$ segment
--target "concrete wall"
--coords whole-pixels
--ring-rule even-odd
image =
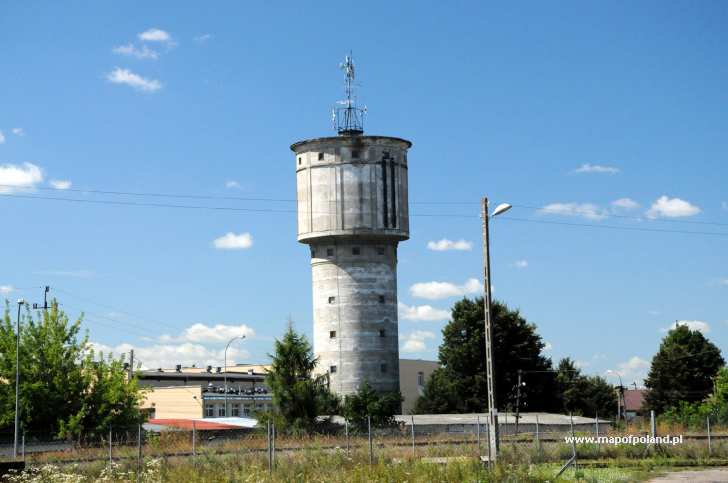
[[[311,246],[314,322],[314,351],[320,359],[320,368],[329,373],[331,389],[340,394],[354,393],[365,380],[379,391],[399,391],[399,371],[396,268],[398,242],[409,238],[409,224],[407,170],[407,149],[412,145],[407,141],[397,138],[374,136],[340,136],[302,141],[293,145],[297,179],[298,223],[298,240]]]
[[[439,363],[435,361],[431,361],[416,359],[399,359],[400,385],[400,390],[404,399],[402,406],[402,414],[410,414],[418,397],[423,394],[424,385],[434,370],[439,367]]]

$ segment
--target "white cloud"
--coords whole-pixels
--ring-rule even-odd
[[[16,127],[11,130],[14,135],[20,136],[24,136],[25,134],[25,133],[23,129],[24,128]]]
[[[11,164],[0,165],[0,193],[9,193],[17,190],[30,189],[43,180],[43,173],[41,168],[34,164],[26,162],[22,166]]]
[[[157,42],[169,44],[173,43],[173,39],[169,33],[163,30],[156,28],[152,28],[138,34],[138,38],[142,41],[151,42]]]
[[[460,240],[454,241],[444,238],[438,241],[429,241],[426,247],[430,250],[437,251],[447,251],[451,250],[468,251],[472,249],[472,242],[464,240]]]
[[[225,182],[225,187],[229,189],[242,189],[241,185],[238,181],[234,180],[229,180]]]
[[[553,347],[551,343],[547,341],[544,341],[544,347],[542,350],[543,352],[547,352],[551,351]]]
[[[410,288],[411,295],[415,297],[436,300],[451,297],[457,297],[471,294],[482,293],[484,288],[478,279],[470,278],[463,285],[458,285],[448,282],[437,282],[439,281],[415,283]]]
[[[691,330],[698,331],[704,334],[709,333],[711,329],[709,324],[707,322],[695,320],[680,320],[676,322],[676,323],[659,330],[662,332],[667,332],[673,329],[678,325],[683,325],[687,326]]]
[[[101,351],[105,354],[112,353],[117,357],[123,354],[129,354],[130,350],[134,350],[135,360],[140,362],[143,368],[147,369],[166,368],[173,368],[178,364],[188,367],[194,365],[201,368],[210,365],[215,367],[224,365],[224,347],[219,349],[212,349],[199,344],[190,343],[174,344],[155,344],[144,346],[125,343],[114,346],[110,346],[100,343],[90,342],[96,352]],[[251,356],[247,351],[240,348],[239,344],[232,344],[227,352],[227,363],[231,366],[246,360]]]
[[[0,285],[0,294],[7,295],[11,293],[15,290],[13,286],[9,285]]]
[[[212,35],[208,33],[206,33],[194,37],[193,40],[199,43],[203,43],[211,39]]]
[[[5,136],[1,130],[0,131],[0,144],[4,144],[6,140]]]
[[[612,175],[620,172],[620,169],[612,166],[585,163],[575,170],[574,169],[574,173],[589,173],[608,174]]]
[[[629,198],[621,198],[611,202],[611,205],[616,208],[627,210],[633,210],[639,208],[640,204],[633,200]]]
[[[605,371],[605,376],[616,374],[622,377],[622,382],[628,385],[633,381],[641,384],[647,373],[647,371],[650,366],[649,362],[637,356],[633,356],[628,360],[618,364],[618,368]]]
[[[187,328],[179,336],[163,335],[158,339],[162,342],[184,342],[197,343],[214,342],[216,343],[229,341],[231,338],[244,335],[247,339],[255,336],[254,330],[245,324],[233,325],[217,324],[213,326],[208,326],[201,323],[197,323]]]
[[[600,220],[606,217],[608,214],[606,210],[591,203],[551,203],[538,210],[538,214],[546,214],[581,217],[591,220]]]
[[[661,217],[671,218],[692,216],[701,212],[700,208],[684,200],[677,198],[669,198],[666,196],[662,196],[657,199],[646,213],[646,217],[653,219]]]
[[[400,302],[398,305],[398,309],[399,319],[417,321],[433,321],[448,320],[450,316],[450,311],[435,308],[429,305],[409,306]]]
[[[518,260],[514,262],[514,266],[517,268],[522,269],[524,269],[528,267],[528,261],[524,259],[520,260]]]
[[[128,44],[127,45],[117,46],[111,50],[115,53],[121,55],[133,57],[140,59],[158,59],[160,53],[144,45],[137,47],[132,44]]]
[[[246,232],[246,233],[237,234],[230,232],[212,241],[215,249],[229,250],[249,249],[253,244],[253,239],[251,234]]]
[[[155,92],[162,88],[162,84],[158,80],[145,78],[136,74],[129,70],[116,67],[114,70],[107,74],[106,78],[109,82],[117,84],[127,85],[137,90],[145,92]]]
[[[428,339],[432,339],[436,338],[434,333],[427,331],[414,331],[403,338],[403,343],[401,351],[405,353],[422,352],[427,349],[425,341]]]
[[[69,189],[72,185],[72,182],[69,180],[50,180],[49,183],[54,189],[61,190],[65,190]]]

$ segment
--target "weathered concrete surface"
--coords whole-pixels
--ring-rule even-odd
[[[669,473],[665,475],[649,480],[649,483],[674,483],[691,482],[700,483],[723,482],[728,482],[728,468],[711,468],[713,469],[681,471]]]
[[[296,153],[298,241],[311,246],[314,324],[314,352],[320,359],[319,370],[329,373],[331,389],[340,394],[349,394],[356,391],[365,380],[380,391],[399,391],[399,368],[397,302],[397,244],[409,237],[409,222],[407,176],[407,150],[411,144],[403,139],[378,136],[340,136],[302,141],[290,147]]]

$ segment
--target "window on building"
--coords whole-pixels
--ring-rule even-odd
[[[243,408],[243,416],[249,416],[250,414],[250,406],[246,405]]]
[[[240,405],[238,404],[233,404],[231,410],[231,416],[234,417],[239,417],[240,413],[239,415]]]
[[[313,259],[316,255],[315,249],[312,246],[311,248],[311,256]]]
[[[384,247],[377,247],[377,254],[379,255],[383,255],[385,254],[385,250]]]
[[[324,160],[324,154],[323,152],[319,152],[318,155],[318,160]]]
[[[380,329],[379,332],[379,336],[381,337],[385,337],[386,333],[386,330],[384,329]]]
[[[337,367],[336,365],[332,365],[331,367],[330,365],[330,371],[328,372],[332,373],[336,373],[337,371]]]
[[[424,386],[424,373],[420,371],[417,375],[417,382],[418,386]]]
[[[300,166],[302,162],[302,158],[300,157],[298,157],[298,163]]]
[[[360,255],[361,252],[360,247],[353,247],[352,250],[352,254],[355,255]]]
[[[380,304],[384,304],[385,302],[385,296],[383,295],[379,295],[378,299]]]
[[[225,408],[224,405],[222,405],[218,407],[218,417],[224,417],[226,416],[225,412]]]
[[[331,304],[335,303],[335,296],[329,296],[328,299],[328,303]]]
[[[352,158],[357,159],[359,158],[360,154],[358,150],[352,150]]]
[[[214,405],[210,404],[206,404],[205,407],[205,417],[214,417]]]
[[[333,248],[327,248],[326,253],[327,257],[330,257],[334,255],[334,251]]]
[[[330,338],[336,338],[336,331],[334,330],[330,331],[329,334]]]
[[[386,363],[382,363],[381,365],[380,363],[380,372],[382,373],[386,373],[387,371],[387,365]]]

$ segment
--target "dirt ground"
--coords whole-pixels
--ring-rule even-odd
[[[728,468],[712,468],[714,469],[681,471],[669,473],[663,476],[649,480],[649,483],[679,483],[690,482],[701,483],[724,482],[728,482]]]

